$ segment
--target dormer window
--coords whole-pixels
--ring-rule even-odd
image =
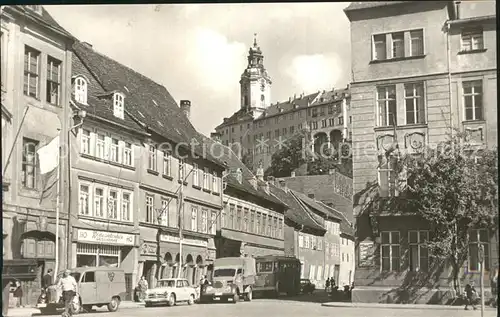
[[[74,87],[75,91],[74,89],[75,100],[79,103],[83,104],[87,104],[87,81],[82,77],[77,77],[75,80]]]
[[[120,119],[124,119],[124,95],[123,95],[119,93],[115,93],[113,97],[113,110],[114,116],[120,118]]]
[[[42,14],[42,6],[40,5],[26,5],[25,7],[33,11],[38,14]]]

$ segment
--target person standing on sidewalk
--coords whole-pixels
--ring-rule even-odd
[[[50,269],[46,272],[48,273],[44,275],[42,279],[42,288],[46,291],[48,287],[52,285],[52,274],[53,270],[51,269]]]
[[[65,316],[72,316],[72,310],[71,306],[74,298],[77,292],[77,283],[74,277],[70,275],[71,271],[69,270],[65,270],[57,285],[59,287],[62,289],[63,296],[65,309]]]
[[[468,306],[470,305],[475,310],[477,309],[475,305],[475,302],[477,298],[477,294],[474,287],[469,284],[468,284],[465,286],[466,302],[464,310],[469,310]]]
[[[15,283],[15,288],[13,296],[16,298],[16,307],[23,307],[22,302],[23,292],[21,284],[19,280],[16,280]]]
[[[149,286],[147,281],[144,276],[142,276],[138,284],[140,292],[140,298],[139,296],[140,301],[143,301],[145,297],[148,286]]]
[[[325,284],[325,292],[329,293],[328,292],[330,285],[330,278],[327,278]]]

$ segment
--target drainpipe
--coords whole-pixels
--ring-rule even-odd
[[[447,58],[448,80],[449,92],[450,114],[450,126],[451,130],[450,132],[453,136],[453,113],[454,115],[453,107],[454,109],[453,100],[452,84],[451,71],[451,56],[450,37],[450,20],[446,21],[446,31],[447,53]]]
[[[301,225],[301,229],[299,231],[298,229],[297,240],[297,246],[296,251],[297,257],[302,264],[302,261],[300,259],[300,251],[299,238],[300,234],[304,229],[304,225]],[[301,267],[301,276],[303,272]],[[303,267],[305,268],[305,260],[304,263]]]

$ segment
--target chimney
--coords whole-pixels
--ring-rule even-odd
[[[189,120],[190,120],[190,116],[191,102],[188,100],[181,100],[180,103],[180,107],[183,112],[188,119]]]
[[[291,98],[290,96],[288,102],[291,102]]]
[[[241,185],[242,182],[242,171],[239,167],[236,171],[235,176],[237,180]]]
[[[297,99],[296,96],[296,94],[294,94],[294,100]]]
[[[228,119],[229,118],[223,118],[223,122],[226,123]]]
[[[296,177],[296,175],[295,171],[292,171],[291,173],[291,177]]]
[[[460,7],[461,1],[455,1],[456,13],[456,19],[460,19]]]
[[[288,191],[287,185],[285,181],[283,180],[279,180],[279,187],[286,192]]]

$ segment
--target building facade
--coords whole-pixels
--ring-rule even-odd
[[[350,128],[352,121],[350,114],[350,98],[349,89],[333,89],[329,91],[320,91],[307,95],[303,93],[284,102],[270,103],[272,81],[264,66],[264,56],[260,48],[255,40],[249,51],[248,64],[240,79],[240,90],[241,102],[240,109],[228,118],[224,118],[222,123],[215,128],[213,135],[220,139],[221,143],[232,148],[237,154],[252,166],[254,173],[261,164],[265,171],[271,164],[271,158],[273,153],[282,148],[283,142],[297,133],[307,131],[308,138],[315,141],[310,146],[319,152],[323,143],[325,148],[338,147],[339,143],[350,139]]]
[[[73,122],[78,128],[73,138],[72,183],[73,188],[71,209],[76,218],[72,224],[72,266],[98,265],[117,266],[125,270],[129,295],[141,276],[146,277],[150,285],[154,286],[159,278],[183,276],[194,284],[209,270],[215,257],[216,219],[222,207],[222,163],[210,155],[202,152],[202,140],[189,121],[190,102],[184,99],[179,107],[165,88],[114,60],[95,51],[89,43],[74,44],[75,59],[73,108],[87,111],[83,123]],[[194,141],[198,142],[199,146],[187,148]]]
[[[392,196],[390,172],[391,166],[380,160],[390,144],[397,140],[400,149],[410,153],[419,148],[444,141],[450,128],[470,131],[471,138],[481,146],[497,146],[496,65],[496,28],[493,2],[463,2],[441,1],[425,3],[410,1],[371,3],[352,2],[345,10],[351,24],[352,79],[351,88],[351,109],[354,123],[353,130],[354,209],[357,231],[355,288],[352,301],[371,302],[420,302],[425,303],[446,301],[448,292],[452,288],[446,272],[439,275],[437,280],[430,282],[428,258],[423,247],[429,233],[429,227],[419,219],[408,216],[386,216],[383,211],[371,208],[369,193],[372,186],[379,189],[382,196]],[[484,243],[487,255],[485,280],[488,286],[490,268],[494,267],[498,257],[498,238],[494,234],[477,230],[472,232],[480,243]],[[471,253],[461,274],[462,282],[478,281],[477,257]],[[421,282],[431,286],[421,287]]]
[[[71,84],[71,46],[74,38],[56,23],[50,15],[40,5],[20,6],[15,5],[1,7],[1,75],[2,97],[2,180],[3,186],[2,213],[3,235],[3,260],[36,259],[38,264],[35,281],[22,281],[23,293],[23,303],[30,304],[36,303],[41,285],[41,279],[48,269],[56,267],[56,244],[59,251],[59,259],[57,266],[62,269],[67,265],[66,256],[68,233],[67,219],[69,213],[63,208],[64,202],[63,188],[68,184],[66,174],[58,173],[67,167],[62,155],[53,158],[56,167],[48,173],[41,174],[38,150],[49,144],[59,135],[61,143],[66,139],[67,124],[69,113],[69,88]],[[60,226],[56,229],[56,211],[59,207],[60,214]],[[58,149],[56,144],[54,148],[56,154]]]

